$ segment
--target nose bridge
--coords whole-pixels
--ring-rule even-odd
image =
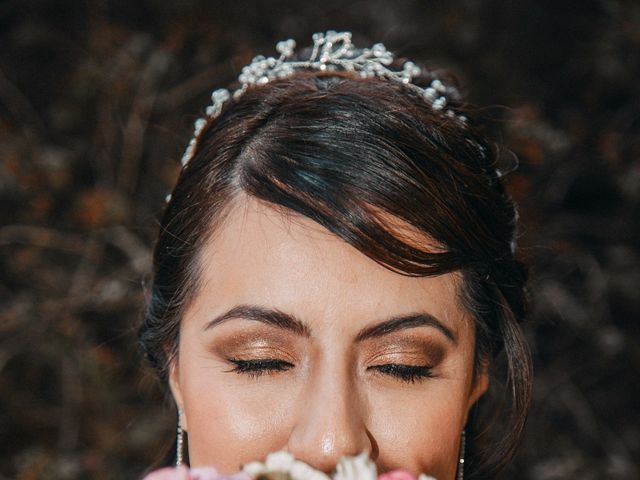
[[[365,422],[366,406],[354,378],[353,365],[348,365],[340,367],[337,362],[328,361],[309,375],[307,384],[303,390],[303,396],[297,404],[301,406],[297,414],[297,418],[288,442],[288,450],[298,458],[308,463],[315,468],[328,473],[334,470],[338,460],[344,455],[355,455],[364,450],[372,451],[372,443]]]

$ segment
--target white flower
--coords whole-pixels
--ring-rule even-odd
[[[267,470],[272,471],[288,472],[292,466],[295,460],[294,456],[290,453],[283,450],[279,451],[268,454],[266,460],[265,464]]]
[[[296,460],[293,464],[289,472],[291,476],[294,480],[330,480],[330,477],[320,471],[315,469],[309,465],[304,462]]]
[[[418,480],[436,480],[434,477],[426,475],[427,474],[422,473],[418,476]]]
[[[364,451],[355,457],[342,457],[337,465],[334,480],[377,480],[377,469],[375,464],[370,460],[368,452]]]
[[[339,460],[334,474],[330,476],[295,458],[291,453],[282,450],[277,452],[269,453],[264,462],[255,461],[247,463],[242,466],[241,471],[254,479],[260,475],[274,473],[287,474],[291,480],[378,480],[376,464],[370,459],[368,451],[364,451],[356,456],[344,456]],[[422,473],[416,478],[411,474],[403,470],[399,470],[382,475],[390,479],[407,480],[436,480],[435,478]]]
[[[261,462],[257,461],[253,461],[243,465],[241,470],[245,473],[254,478],[260,474],[265,472],[265,465]]]

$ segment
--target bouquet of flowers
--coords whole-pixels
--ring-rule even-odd
[[[219,474],[214,467],[202,467],[190,469],[185,466],[166,468],[153,472],[144,478],[144,480],[436,480],[425,474],[421,474],[417,477],[405,470],[396,470],[378,475],[376,467],[367,452],[351,457],[343,457],[337,464],[335,473],[330,476],[297,459],[287,451],[279,451],[267,455],[265,462],[251,462],[243,465],[241,471],[231,475]]]

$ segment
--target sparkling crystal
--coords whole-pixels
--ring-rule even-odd
[[[444,86],[440,80],[436,79],[431,82],[431,87],[435,89],[436,91],[440,93],[444,93],[446,90],[445,86]]]
[[[433,102],[432,107],[435,110],[440,110],[444,107],[446,103],[446,99],[443,97],[439,97]]]
[[[298,70],[311,70],[330,71],[343,70],[357,72],[361,78],[377,77],[402,83],[422,94],[436,112],[443,109],[447,103],[446,93],[457,94],[455,88],[446,86],[438,79],[434,79],[428,88],[420,87],[411,83],[412,79],[422,74],[422,69],[412,61],[406,61],[398,72],[387,68],[394,62],[394,55],[381,43],[374,44],[370,49],[364,48],[357,52],[353,45],[351,32],[338,32],[330,30],[324,33],[318,32],[311,35],[314,43],[311,57],[306,60],[286,60],[293,55],[296,44],[294,39],[283,40],[276,44],[276,51],[282,55],[278,58],[256,55],[250,64],[242,68],[238,80],[242,86],[231,93],[226,89],[218,89],[212,93],[212,105],[206,108],[207,118],[212,119],[221,113],[223,104],[232,96],[236,100],[244,93],[249,85],[263,85],[274,79],[285,78],[292,75]],[[195,151],[197,137],[206,124],[206,119],[199,119],[194,126],[194,135],[185,151],[182,161],[185,166]],[[467,118],[447,109],[444,113],[449,117],[458,119],[463,123],[467,123]]]

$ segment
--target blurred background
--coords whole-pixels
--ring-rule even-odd
[[[141,317],[150,265],[150,252],[166,196],[178,175],[180,157],[192,130],[192,123],[209,102],[210,91],[233,80],[256,53],[275,55],[275,41],[292,37],[305,46],[315,31],[351,29],[357,46],[382,41],[391,50],[435,68],[449,68],[461,79],[470,102],[487,106],[485,123],[492,136],[519,159],[519,168],[507,177],[511,193],[520,204],[522,256],[530,263],[533,310],[527,328],[536,367],[534,402],[521,451],[505,479],[640,479],[640,83],[640,1],[582,0],[317,1],[3,0],[0,11],[0,479],[137,479],[174,434],[175,415],[161,387],[143,367],[135,345],[135,328]]]

